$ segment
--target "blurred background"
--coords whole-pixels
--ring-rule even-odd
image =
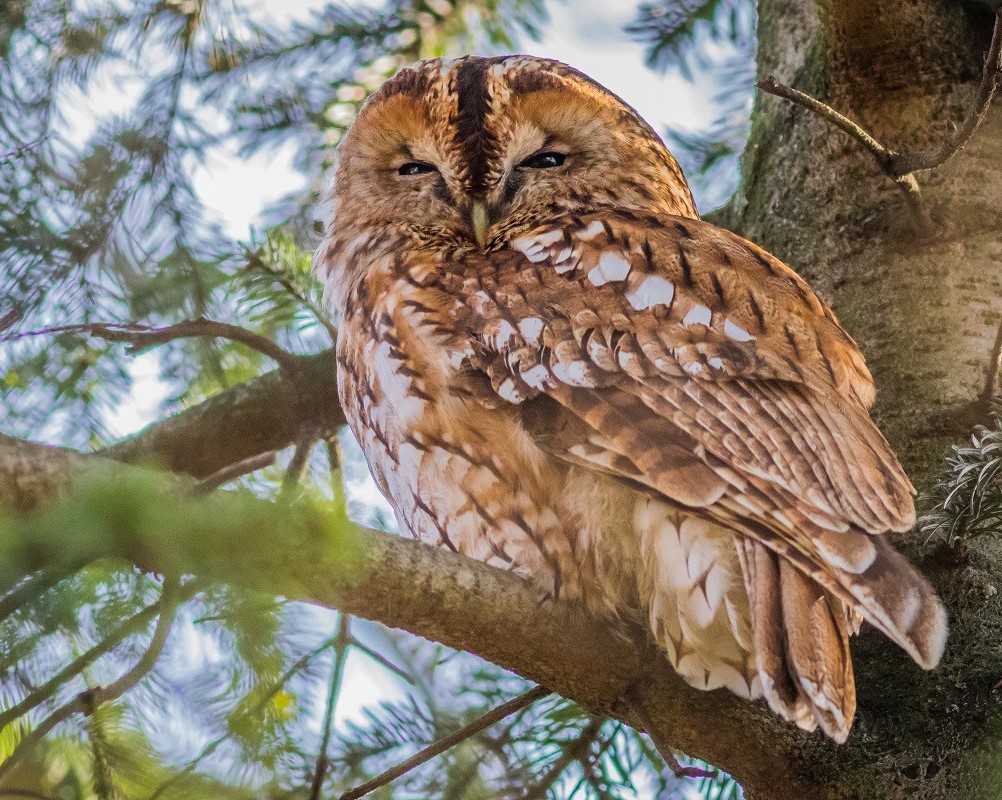
[[[0,13],[0,426],[9,435],[94,450],[272,368],[267,357],[232,340],[189,338],[138,352],[74,326],[96,323],[167,325],[200,317],[240,325],[294,353],[322,352],[333,342],[310,265],[336,145],[365,97],[404,64],[431,56],[525,52],[567,61],[626,99],[661,133],[688,175],[701,213],[722,205],[735,189],[750,116],[755,69],[755,6],[752,0],[667,0],[633,3],[514,0],[410,0],[332,4],[303,0],[170,0],[111,3],[98,0],[3,0]],[[23,796],[61,798],[333,798],[528,687],[522,680],[470,656],[355,618],[222,586],[184,585],[157,663],[135,688],[86,717],[63,721],[29,754],[17,745],[87,686],[106,685],[147,652],[161,608],[162,579],[110,561],[66,575],[40,576],[27,604],[0,597],[0,762],[18,753],[0,786],[18,787]],[[737,798],[741,789],[728,778],[676,780],[646,738],[559,699],[548,699],[486,731],[373,795],[382,798]],[[390,530],[394,522],[347,433],[337,441],[312,442],[240,482],[263,498],[298,492],[346,503],[353,519]]]

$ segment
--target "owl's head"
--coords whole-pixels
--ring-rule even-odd
[[[333,234],[346,243],[376,232],[399,234],[409,247],[503,247],[509,239],[560,214],[612,210],[697,216],[689,189],[676,161],[650,126],[622,100],[580,72],[560,62],[526,56],[428,60],[402,70],[369,98],[340,146],[333,195],[335,214]]]

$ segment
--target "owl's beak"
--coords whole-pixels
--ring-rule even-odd
[[[488,212],[486,203],[482,201],[473,201],[471,208],[471,216],[470,216],[474,237],[479,246],[483,247],[486,241],[486,237],[489,224]]]

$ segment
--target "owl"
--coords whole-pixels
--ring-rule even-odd
[[[681,169],[654,131],[628,104],[580,72],[557,61],[525,56],[428,60],[402,70],[369,98],[340,145],[331,199],[333,216],[316,261],[339,325],[337,352],[340,399],[376,482],[409,535],[532,578],[554,597],[571,598],[600,614],[646,624],[668,660],[687,682],[705,691],[724,687],[746,698],[762,698],[784,719],[844,742],[855,714],[855,688],[848,639],[865,619],[928,670],[940,660],[947,632],[945,612],[927,581],[886,541],[885,532],[909,530],[914,521],[913,486],[869,415],[875,387],[859,349],[828,308],[796,273],[753,243],[700,220]]]

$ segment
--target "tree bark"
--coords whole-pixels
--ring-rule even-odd
[[[925,674],[879,635],[867,631],[852,645],[860,705],[853,733],[843,747],[790,728],[764,709],[723,692],[701,693],[683,684],[640,634],[543,599],[530,585],[506,573],[404,540],[352,527],[336,540],[352,560],[331,547],[330,531],[318,522],[292,528],[275,523],[205,536],[191,530],[168,541],[150,541],[143,529],[120,524],[113,542],[81,542],[78,554],[26,522],[17,541],[6,543],[0,577],[5,583],[51,561],[115,553],[150,569],[182,568],[299,599],[338,607],[473,652],[577,701],[588,710],[631,722],[630,702],[639,703],[669,743],[735,774],[753,800],[889,798],[988,800],[1002,795],[1002,724],[996,687],[1002,675],[1002,594],[995,591],[1002,572],[1002,536],[975,541],[960,565],[912,535],[898,542],[935,582],[950,610],[951,635],[943,665]],[[918,177],[941,236],[932,242],[917,242],[897,190],[855,142],[805,111],[769,95],[758,96],[739,194],[718,219],[770,250],[813,281],[863,347],[880,389],[875,414],[920,489],[928,486],[950,444],[964,438],[985,408],[976,403],[1002,313],[1002,111],[995,109],[973,141],[942,168]],[[990,32],[990,12],[937,0],[892,0],[879,4],[834,0],[761,0],[759,70],[829,102],[899,149],[926,146],[962,119]],[[273,373],[160,424],[104,453],[122,461],[151,461],[195,477],[294,440],[305,421],[332,430],[344,421],[334,397],[334,364],[320,356],[298,377]],[[0,500],[24,513],[61,488],[93,457],[0,438]]]
[[[983,388],[1002,310],[1002,113],[997,104],[971,143],[937,171],[918,174],[926,204],[941,229],[935,241],[918,242],[896,187],[856,142],[805,110],[770,95],[757,96],[750,141],[743,158],[743,186],[723,215],[724,223],[784,259],[817,287],[864,350],[879,387],[875,415],[920,490],[928,488],[951,444],[967,438],[975,422],[986,422],[987,407],[976,400]],[[795,769],[816,782],[811,796],[857,798],[998,798],[1002,793],[997,683],[1002,675],[1002,603],[993,592],[1002,570],[1002,552],[993,536],[973,543],[967,562],[957,565],[913,534],[897,543],[932,577],[948,606],[952,631],[943,665],[926,675],[904,664],[886,643],[865,634],[854,648],[860,710],[853,736],[839,749],[813,739],[804,746]],[[976,86],[993,21],[989,9],[931,0],[885,2],[761,0],[759,15],[759,78],[770,74],[834,106],[896,150],[919,149],[935,143],[963,119]]]

